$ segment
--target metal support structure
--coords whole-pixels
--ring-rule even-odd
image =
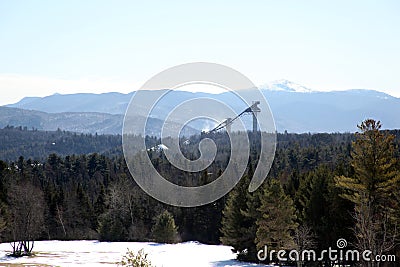
[[[232,118],[227,118],[226,121],[226,130],[229,134],[231,131]]]
[[[252,114],[253,118],[253,133],[256,133],[257,131],[258,126],[257,115],[257,114],[262,111],[261,110],[258,106],[260,103],[260,101],[253,101],[253,103],[251,107]]]
[[[213,129],[207,132],[208,133],[216,132],[217,131],[224,128],[229,132],[231,131],[231,124],[237,119],[246,113],[251,113],[253,117],[253,133],[256,133],[258,129],[258,125],[257,114],[262,111],[261,110],[258,106],[260,103],[260,101],[253,101],[252,105],[246,109],[237,116],[234,118],[228,118],[219,124]]]

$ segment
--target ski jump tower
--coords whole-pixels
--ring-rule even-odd
[[[225,127],[228,132],[230,132],[231,128],[231,124],[237,119],[246,113],[248,114],[251,113],[253,117],[253,133],[257,133],[258,127],[258,121],[257,116],[261,111],[261,110],[258,106],[260,103],[260,101],[253,101],[251,106],[246,109],[234,118],[228,118],[222,122],[213,129],[206,133],[209,133],[217,131]]]
[[[250,107],[253,118],[253,133],[256,133],[257,131],[257,127],[258,123],[257,118],[258,113],[262,111],[261,110],[258,106],[260,103],[260,101],[253,101],[252,106]]]

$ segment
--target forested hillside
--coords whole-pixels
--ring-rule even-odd
[[[123,157],[120,153],[120,137],[83,135],[61,132],[41,132],[7,127],[1,131],[1,150],[3,159],[0,163],[0,241],[44,239],[97,239],[111,241],[133,240],[138,241],[154,240],[160,242],[160,233],[165,233],[165,242],[196,240],[205,243],[217,244],[221,243],[233,246],[240,259],[256,261],[257,250],[264,244],[272,242],[275,247],[291,248],[291,239],[294,245],[304,242],[320,250],[335,245],[339,237],[355,243],[354,228],[357,224],[352,215],[357,204],[342,196],[343,191],[339,184],[347,180],[336,177],[356,177],[359,170],[355,169],[352,155],[355,143],[361,135],[347,134],[279,134],[276,157],[266,183],[254,193],[247,192],[247,187],[258,157],[257,149],[251,155],[246,174],[232,192],[214,203],[194,208],[179,208],[165,205],[151,198],[138,187],[131,177]],[[218,177],[226,166],[229,153],[228,136],[224,133],[218,133],[211,136],[222,150],[217,159],[206,171],[185,176],[168,162],[161,150],[148,151],[154,166],[165,177],[176,184],[199,185],[207,183]],[[399,158],[400,131],[376,131],[383,135],[393,136],[393,161],[391,166],[400,171]],[[203,136],[194,136],[190,146],[186,147],[184,153],[194,156],[198,153],[196,145]],[[272,218],[262,216],[270,213],[274,206],[286,207],[274,213],[274,220],[267,223]],[[39,160],[22,157],[12,162],[6,162],[17,154],[31,155]],[[158,138],[147,138],[147,144],[151,146],[161,143]],[[259,138],[250,134],[250,140],[258,147]],[[393,246],[389,251],[398,251],[398,246]],[[162,222],[168,222],[169,228],[164,227]],[[46,159],[41,159],[47,153]],[[58,145],[60,150],[55,150]]]
[[[44,161],[50,154],[54,153],[60,156],[65,156],[75,154],[79,155],[84,154],[95,153],[106,154],[121,153],[121,136],[117,135],[110,135],[84,134],[68,132],[59,130],[57,131],[41,131],[34,129],[29,129],[26,127],[19,127],[7,126],[0,130],[0,159],[4,161],[15,161],[21,156],[35,160]]]
[[[2,128],[8,126],[6,125],[27,127],[29,129],[35,128],[36,129],[48,131],[54,131],[60,128],[61,129],[73,132],[99,134],[118,134],[122,132],[123,114],[117,115],[113,114],[90,112],[75,112],[53,113],[47,113],[39,111],[5,107],[0,106],[0,127]]]

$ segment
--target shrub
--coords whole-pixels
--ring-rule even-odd
[[[122,266],[133,267],[153,267],[150,260],[147,258],[148,254],[144,252],[143,248],[136,253],[128,249],[127,253],[123,256],[122,261],[118,264]]]

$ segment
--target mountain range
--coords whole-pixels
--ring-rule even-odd
[[[366,118],[373,118],[381,121],[386,129],[400,129],[400,99],[378,91],[358,89],[342,91],[318,92],[286,80],[281,80],[259,87],[267,100],[274,117],[277,130],[281,132],[285,131],[298,133],[309,132],[353,132],[357,130],[356,125]],[[63,130],[88,133],[121,134],[124,113],[134,93],[125,94],[112,92],[101,94],[72,94],[66,95],[56,94],[45,97],[27,97],[16,103],[0,108],[0,127],[7,125],[32,127],[45,130],[55,130],[59,128]],[[154,131],[160,128],[166,114],[180,103],[184,101],[199,97],[209,97],[229,104],[237,113],[245,108],[242,101],[229,92],[214,94],[200,92],[172,91],[156,105],[149,123]],[[201,125],[192,126],[200,131]],[[150,97],[151,91],[146,92]],[[247,92],[251,97],[252,91]]]

